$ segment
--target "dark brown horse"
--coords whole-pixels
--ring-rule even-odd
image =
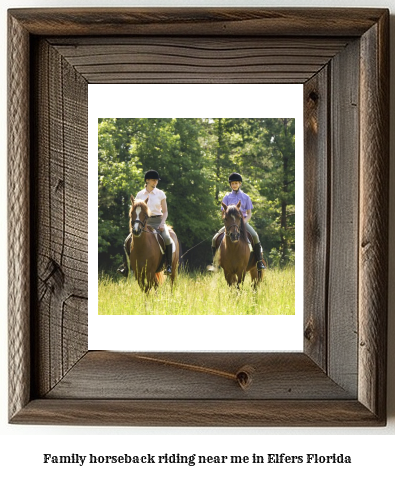
[[[164,241],[158,232],[146,224],[147,220],[151,214],[150,210],[147,204],[148,198],[144,201],[140,200],[135,200],[131,195],[131,205],[129,213],[130,221],[130,230],[132,239],[130,249],[130,266],[141,289],[147,292],[152,288],[156,288],[163,283],[166,277],[160,268],[163,261],[163,255],[161,249],[165,249]],[[170,235],[174,242],[175,246],[175,250],[172,257],[172,273],[170,277],[172,285],[174,283],[177,274],[179,253],[179,245],[177,237],[174,231],[168,225]],[[158,240],[162,246],[159,247]]]
[[[225,230],[223,239],[219,246],[219,265],[223,268],[226,280],[229,285],[235,285],[239,286],[244,280],[247,272],[250,272],[252,283],[255,288],[262,279],[262,273],[257,271],[255,256],[251,253],[247,237],[247,232],[243,216],[240,210],[240,200],[237,205],[232,205],[228,206],[222,203],[223,211],[222,217],[224,222]]]

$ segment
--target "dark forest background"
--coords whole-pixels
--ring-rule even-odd
[[[104,118],[98,122],[98,170],[99,270],[113,273],[122,261],[123,242],[128,233],[128,214],[131,194],[136,195],[144,186],[144,172],[150,169],[158,170],[161,180],[157,186],[166,193],[169,212],[167,223],[173,226],[182,246],[183,260],[192,269],[203,269],[212,261],[211,250],[211,238],[222,225],[220,207],[223,196],[230,191],[228,177],[231,172],[239,172],[243,178],[242,190],[251,197],[253,204],[251,224],[259,234],[264,252],[264,256],[270,267],[281,267],[294,262],[295,244],[295,120],[288,118],[262,119],[209,118],[197,119],[163,118],[154,119]]]

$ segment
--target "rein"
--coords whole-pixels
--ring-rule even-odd
[[[241,233],[241,226],[237,225],[235,220],[235,222],[232,225],[227,228],[225,226],[225,236],[230,236],[232,228],[236,228],[236,233]],[[239,217],[240,219],[240,216]]]
[[[145,229],[148,216],[146,216],[143,222],[138,219],[132,221],[132,229],[135,224],[141,224],[142,228],[141,231],[144,232],[153,234],[157,234],[159,233],[155,230],[153,231],[147,230]]]
[[[144,229],[141,229],[142,232],[154,234],[161,234],[154,229],[153,231],[152,231]]]
[[[200,242],[191,248],[186,251],[186,252],[181,256],[180,257],[181,260],[184,256],[185,255],[190,251],[202,243],[210,239],[204,239],[204,240]]]
[[[133,221],[132,222],[132,229],[135,224],[141,224],[142,226],[142,228],[143,232],[146,224],[147,217],[143,222],[137,219]]]
[[[240,226],[239,226],[235,223],[236,224],[232,224],[227,230],[225,227],[225,234],[226,236],[230,236],[231,232],[231,230],[234,226],[236,228],[236,232],[240,232]]]

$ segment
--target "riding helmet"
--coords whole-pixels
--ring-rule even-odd
[[[242,176],[240,174],[236,173],[232,173],[231,175],[230,173],[229,180],[228,178],[229,183],[236,181],[242,182]]]
[[[160,180],[160,178],[158,172],[154,170],[150,170],[145,173],[145,180],[149,179],[153,179]]]

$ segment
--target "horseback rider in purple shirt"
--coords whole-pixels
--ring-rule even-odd
[[[226,205],[236,205],[240,200],[241,204],[240,209],[243,215],[247,231],[250,233],[253,239],[253,249],[257,265],[258,271],[266,268],[263,262],[262,248],[260,242],[258,234],[248,222],[251,218],[253,205],[249,196],[240,189],[242,182],[242,176],[237,173],[231,173],[228,179],[232,191],[226,194],[222,202]],[[226,229],[223,227],[213,236],[212,245],[213,259],[216,252],[216,238]]]

